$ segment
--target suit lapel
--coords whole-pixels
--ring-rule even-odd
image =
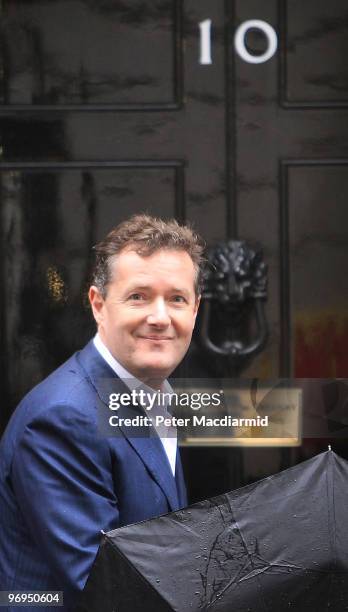
[[[152,477],[162,489],[171,510],[175,510],[180,507],[176,482],[173,476],[166,453],[160,440],[153,427],[129,427],[121,425],[119,428],[137,454],[143,462]],[[88,376],[100,399],[108,409],[109,397],[111,393],[130,393],[128,388],[101,356],[91,340],[82,351],[77,354],[77,359]],[[143,411],[138,406],[123,406],[116,412],[120,417],[133,418],[137,415],[144,415]]]
[[[149,437],[148,433],[144,432],[144,437],[139,437],[138,432],[136,437],[129,435],[129,428],[120,427],[124,434],[147,468],[153,478],[161,488],[166,497],[171,510],[177,510],[180,506],[175,479],[174,478],[169,464],[168,459],[160,439],[154,431],[153,437]],[[152,427],[148,428],[153,431]]]
[[[178,495],[178,499],[180,507],[186,507],[188,504],[186,488],[181,459],[180,455],[179,448],[177,450],[176,461],[175,478],[177,489]]]

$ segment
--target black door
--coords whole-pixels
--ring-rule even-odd
[[[348,11],[345,1],[302,0],[225,0],[106,0],[97,3],[86,0],[2,0],[1,147],[2,340],[4,425],[19,397],[93,335],[94,327],[85,299],[92,246],[117,222],[138,210],[194,222],[209,244],[236,237],[262,247],[269,270],[269,296],[266,310],[271,336],[265,349],[242,371],[245,377],[309,376],[346,376],[345,340],[348,336],[346,266],[347,262],[347,88],[348,80],[346,64]],[[206,466],[213,465],[217,492],[277,469],[293,459],[276,448],[235,452],[231,448],[188,451],[186,461],[196,483],[195,496],[204,496],[216,491],[206,487]],[[201,480],[197,476],[197,465],[203,465]]]

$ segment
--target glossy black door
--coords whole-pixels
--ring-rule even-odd
[[[302,0],[219,0],[105,1],[96,3],[88,0],[3,0],[1,62],[1,269],[3,292],[1,307],[4,410],[1,417],[4,424],[20,396],[87,340],[95,329],[84,299],[92,246],[113,225],[133,212],[144,211],[194,222],[210,245],[233,236],[263,247],[269,270],[269,296],[266,315],[271,329],[269,344],[243,371],[244,377],[309,376],[345,376],[347,369],[345,342],[348,334],[346,269],[347,263],[347,111],[346,26],[348,17],[346,1]],[[275,29],[279,47],[271,58],[260,64],[246,62],[233,48],[236,28],[250,19],[259,19]],[[243,457],[224,452],[215,458],[216,473],[224,471],[222,490],[255,477],[261,451],[250,451]],[[261,55],[270,43],[260,30],[251,28],[246,32],[245,49],[252,55]],[[263,473],[274,471],[289,460],[276,451],[263,451]],[[210,19],[210,32],[205,43],[210,47],[211,63],[201,63],[202,24]],[[194,451],[198,466],[214,451]]]

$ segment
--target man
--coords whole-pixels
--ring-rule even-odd
[[[117,427],[114,436],[103,436],[98,429],[98,411],[108,412],[108,401],[115,384],[125,392],[142,384],[148,389],[166,389],[167,377],[183,358],[189,346],[199,304],[203,244],[190,228],[144,215],[137,215],[117,226],[96,248],[96,261],[93,284],[89,291],[89,298],[98,329],[96,337],[27,395],[17,408],[3,437],[0,448],[0,590],[63,590],[66,605],[73,604],[86,581],[97,551],[101,532],[177,509],[187,504],[181,465],[175,438],[162,438],[151,428],[151,436],[141,437],[127,428]],[[129,406],[124,408],[127,414],[145,414],[141,406]]]

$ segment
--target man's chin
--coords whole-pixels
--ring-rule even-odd
[[[177,366],[170,361],[160,360],[148,360],[141,363],[137,364],[138,377],[145,382],[148,380],[157,380],[161,382],[167,378],[175,368]]]

